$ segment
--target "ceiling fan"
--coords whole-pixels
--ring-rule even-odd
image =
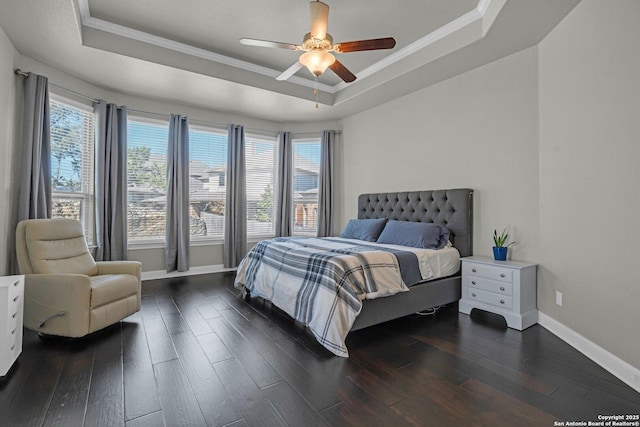
[[[329,68],[343,80],[348,83],[355,81],[357,77],[343,65],[331,52],[342,53],[393,48],[397,42],[392,37],[345,42],[333,44],[333,38],[327,31],[329,9],[328,5],[318,0],[310,2],[311,20],[311,31],[305,35],[301,45],[246,38],[240,39],[240,43],[245,45],[286,49],[305,52],[300,57],[298,61],[278,76],[276,80],[287,80],[305,65],[316,78]]]

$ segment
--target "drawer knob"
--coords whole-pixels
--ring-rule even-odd
[[[19,285],[19,281],[18,281],[14,283],[13,286],[16,287]]]
[[[500,303],[503,304],[506,302],[504,300],[500,300]]]
[[[472,268],[472,272],[475,272],[473,273],[477,272],[477,269],[476,268]]]
[[[13,314],[12,317],[13,318],[15,318],[17,314],[17,312]]]
[[[471,281],[472,285],[476,285],[476,281],[472,281],[472,283]]]
[[[16,296],[13,300],[13,302],[16,302],[18,300],[19,296]]]
[[[476,297],[476,294],[474,293],[471,294],[473,295],[471,296]]]
[[[501,291],[504,291],[505,289],[502,285],[500,288]]]
[[[502,272],[500,275],[501,278],[504,278],[505,276],[504,272],[503,274]]]

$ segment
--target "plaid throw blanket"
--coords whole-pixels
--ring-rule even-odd
[[[242,260],[237,271],[235,286],[250,293],[268,300],[295,319],[307,325],[320,344],[338,356],[349,357],[344,340],[362,307],[362,300],[387,296],[409,290],[402,279],[397,251],[373,250],[371,245],[359,245],[352,241],[336,238],[276,238],[259,242]]]

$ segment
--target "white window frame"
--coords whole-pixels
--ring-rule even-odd
[[[296,138],[295,135],[292,139],[292,154],[293,158],[291,160],[293,170],[291,175],[292,197],[295,195],[295,148],[297,144],[321,144],[321,135],[319,134],[315,137],[310,137]],[[315,233],[295,233],[296,210],[295,199],[291,201],[292,206],[291,219],[291,236],[310,237],[317,237],[318,233],[317,222],[317,217],[315,218],[316,226]],[[319,176],[318,178],[318,185],[319,183]]]
[[[273,163],[273,169],[272,196],[273,198],[272,203],[274,207],[272,226],[272,233],[250,233],[247,229],[247,240],[250,241],[266,239],[275,237],[275,223],[277,220],[276,215],[277,209],[276,205],[277,201],[277,194],[280,189],[278,187],[278,164],[279,148],[277,138],[275,135],[271,134],[247,133],[245,136],[245,141],[251,139],[261,143],[265,143],[272,144],[274,148]]]
[[[223,234],[218,236],[190,236],[190,246],[202,246],[212,244],[222,244],[224,241],[224,229]],[[205,132],[221,134],[225,136],[228,140],[228,130],[222,127],[206,126],[189,123],[189,131]],[[226,188],[225,190],[225,205],[226,203]],[[226,206],[225,208],[225,218],[226,216]],[[189,147],[190,152],[191,154],[191,147]],[[226,182],[226,176],[225,179]]]
[[[96,239],[95,220],[95,152],[96,136],[95,131],[97,123],[93,107],[57,94],[50,91],[50,103],[53,102],[67,106],[90,114],[93,118],[93,134],[87,132],[86,125],[83,129],[82,157],[91,160],[86,164],[82,162],[81,176],[80,177],[82,189],[80,192],[55,192],[52,184],[51,193],[52,199],[81,200],[81,209],[80,216],[86,241],[89,246],[95,246]]]
[[[145,239],[138,239],[132,240],[128,237],[128,247],[131,249],[150,249],[165,248],[164,236],[163,238]],[[127,125],[128,127],[130,122],[163,126],[169,127],[169,122],[168,118],[165,120],[155,118],[151,118],[143,115],[133,115],[129,114],[127,118]],[[127,212],[129,208],[129,194],[128,175],[127,177],[127,186],[126,184],[127,192]],[[128,213],[127,215],[127,233],[128,231]],[[128,145],[127,147],[127,157],[128,155]],[[167,156],[168,152],[164,154]],[[165,215],[166,213],[166,206],[165,208]]]

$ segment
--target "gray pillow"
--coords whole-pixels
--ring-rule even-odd
[[[386,225],[384,229],[378,238],[377,243],[393,244],[428,249],[440,249],[447,245],[449,238],[449,231],[444,227],[438,224],[417,222],[402,221],[390,220]]]
[[[355,239],[372,242],[376,241],[385,226],[387,219],[384,218],[380,219],[350,219],[343,232],[339,236],[343,238]]]

